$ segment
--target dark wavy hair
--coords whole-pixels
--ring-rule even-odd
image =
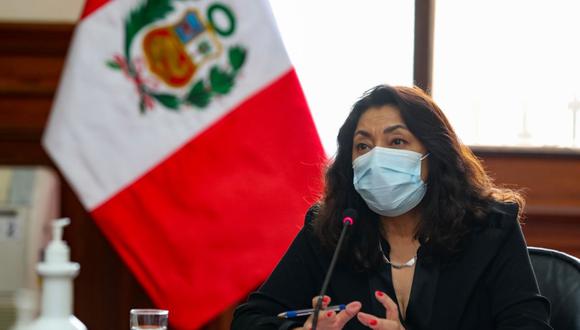
[[[338,134],[338,149],[334,159],[326,169],[324,194],[320,200],[313,225],[315,234],[329,251],[334,249],[342,227],[341,214],[346,208],[355,208],[359,214],[359,219],[346,240],[342,250],[341,259],[358,269],[369,269],[377,267],[383,262],[378,247],[381,233],[379,215],[370,210],[363,199],[355,190],[353,184],[352,154],[354,133],[361,115],[370,108],[392,105],[399,109],[401,116],[409,130],[420,140],[429,153],[428,161],[429,171],[427,182],[427,192],[419,205],[421,218],[414,237],[431,253],[446,256],[452,256],[459,252],[464,237],[477,222],[481,223],[490,210],[495,201],[513,202],[518,204],[522,210],[523,198],[515,191],[496,187],[485,171],[481,163],[467,146],[462,144],[442,111],[427,94],[417,87],[396,87],[380,85],[368,91],[356,102]]]

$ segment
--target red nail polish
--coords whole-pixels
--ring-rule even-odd
[[[377,290],[376,292],[376,296],[377,294],[380,298],[381,297],[385,294],[382,292]]]
[[[327,297],[323,297],[322,301],[325,303],[328,303],[329,302],[329,298]]]
[[[369,321],[369,323],[372,327],[373,326],[377,325],[378,322],[376,322],[378,321],[373,319]]]
[[[331,311],[327,313],[327,317],[331,317],[333,314],[333,312]]]

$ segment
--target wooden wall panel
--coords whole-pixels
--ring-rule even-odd
[[[2,72],[2,76],[0,76],[0,90],[2,94],[14,95],[39,96],[37,95],[49,96],[53,94],[57,86],[58,80],[64,63],[63,58],[57,57],[40,57],[33,55],[24,56],[22,55],[13,55],[11,56],[3,56],[0,65],[0,72]]]
[[[560,156],[550,158],[546,157],[521,156],[497,157],[488,156],[485,160],[486,166],[499,183],[508,184],[525,187],[528,206],[528,211],[534,213],[580,214],[580,153],[576,156],[572,154],[566,157]]]
[[[41,136],[47,119],[72,33],[72,25],[0,24],[0,165],[39,165],[54,166],[40,145]],[[496,178],[498,183],[515,185],[527,189],[528,205],[526,209],[527,218],[524,230],[529,245],[555,248],[580,256],[580,189],[580,156],[571,152],[563,155],[508,151],[500,152],[493,149],[479,148],[475,152],[485,160],[486,167]],[[62,216],[72,217],[73,221],[65,236],[72,248],[72,259],[81,263],[81,272],[75,283],[75,313],[91,329],[127,329],[129,309],[135,307],[149,307],[153,305],[146,293],[120,259],[82,206],[73,191],[63,180],[61,199]],[[228,329],[233,310],[229,309],[206,326],[207,330]]]
[[[44,125],[47,121],[52,101],[52,96],[48,97],[31,97],[11,95],[0,96],[0,139],[3,141],[39,141],[44,129]]]
[[[566,152],[556,151],[550,154],[544,150],[531,153],[526,149],[509,149],[509,155],[500,154],[489,148],[474,148],[476,153],[483,158],[486,169],[495,178],[497,183],[509,187],[522,189],[526,199],[524,232],[529,245],[554,248],[580,257],[580,151],[570,150]]]
[[[548,216],[544,217],[529,215],[523,226],[523,230],[529,246],[547,247],[559,250],[575,256],[580,257],[580,247],[579,241],[580,231],[578,218],[573,219],[561,218],[557,216]]]
[[[44,57],[49,56],[64,59],[73,33],[73,26],[69,24],[30,24],[0,23],[0,54],[2,57],[15,55]]]

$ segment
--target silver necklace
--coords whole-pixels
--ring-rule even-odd
[[[379,241],[379,248],[382,255],[384,261],[392,267],[396,269],[400,269],[413,267],[415,264],[417,260],[417,255],[416,255],[406,262],[401,264],[397,263],[394,263],[389,260],[385,254]]]

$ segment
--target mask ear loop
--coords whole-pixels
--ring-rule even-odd
[[[424,160],[426,158],[431,154],[429,153],[426,154],[420,158],[420,161]],[[422,178],[421,181],[423,181]],[[425,184],[427,184],[426,182]]]

